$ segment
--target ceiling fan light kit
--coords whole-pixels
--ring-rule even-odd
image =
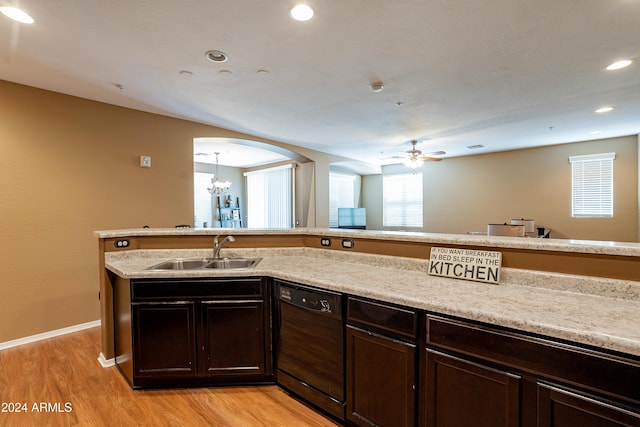
[[[406,152],[410,155],[404,162],[405,166],[411,168],[415,172],[416,169],[424,164],[424,160],[419,156],[423,153],[416,148],[417,140],[411,140],[412,148]]]
[[[417,168],[421,167],[424,163],[424,162],[421,158],[417,158],[412,157],[405,159],[404,162],[403,162],[405,166],[414,170],[414,173]]]
[[[422,151],[416,148],[417,140],[412,140],[411,142],[412,148],[407,151],[408,156],[403,160],[403,164],[412,169],[415,173],[415,170],[423,165],[425,160],[434,161],[438,161],[443,160],[439,158],[422,155]],[[437,151],[429,154],[442,155],[447,153],[444,151]]]

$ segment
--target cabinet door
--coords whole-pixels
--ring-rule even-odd
[[[468,427],[489,427],[504,426],[514,427],[520,425],[520,376],[433,351],[427,349],[426,362],[426,393],[425,418],[427,426]]]
[[[414,426],[415,420],[416,386],[415,345],[395,340],[348,326],[346,334],[347,340],[347,362],[346,366],[347,380],[347,396],[346,403],[348,420],[357,425],[394,426]]]
[[[202,340],[201,351],[203,364],[202,371],[204,375],[221,376],[236,376],[265,374],[269,365],[267,331],[265,327],[265,319],[264,304],[262,300],[240,300],[238,301],[210,301],[202,302]]]
[[[576,426],[585,427],[599,427],[640,426],[640,414],[635,412],[598,399],[594,397],[584,395],[546,384],[538,384],[538,427],[572,427]]]
[[[196,343],[194,302],[156,303],[132,303],[134,356],[134,376],[152,376],[156,377],[165,376],[192,376],[196,374]]]

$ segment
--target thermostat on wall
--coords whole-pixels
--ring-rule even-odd
[[[140,166],[150,168],[151,166],[151,157],[149,156],[140,156]]]

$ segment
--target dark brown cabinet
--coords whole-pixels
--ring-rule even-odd
[[[454,427],[477,426],[568,427],[581,426],[640,426],[640,361],[623,355],[613,354],[594,349],[477,323],[428,314],[426,318],[426,333],[425,368],[422,375],[420,425],[429,427],[442,426]]]
[[[640,426],[640,413],[631,408],[621,406],[615,403],[607,402],[598,397],[591,396],[550,384],[538,383],[538,427],[601,427]]]
[[[427,425],[431,426],[518,427],[520,422],[520,398],[521,376],[512,373],[484,366],[434,351],[426,351],[427,374],[426,395]]]
[[[348,301],[346,340],[346,386],[347,390],[346,407],[346,417],[349,425],[376,426],[391,426],[398,427],[415,425],[417,387],[416,363],[417,315],[416,311],[386,304],[350,297]]]
[[[267,281],[261,278],[217,279],[157,279],[133,280],[117,279],[114,291],[116,364],[133,387],[197,386],[204,385],[273,383],[270,317],[270,288]]]
[[[262,375],[267,372],[268,356],[269,352],[265,352],[269,329],[265,329],[264,320],[265,303],[261,300],[233,301],[206,301],[201,303],[202,313],[202,347],[203,373],[209,375],[228,377],[236,375]]]
[[[131,310],[133,319],[133,347],[134,351],[133,364],[135,371],[135,375],[139,377],[179,376],[194,376],[197,372],[195,321],[195,303],[186,301],[173,303],[133,303]]]

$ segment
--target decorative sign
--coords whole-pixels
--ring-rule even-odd
[[[498,284],[500,278],[501,256],[501,252],[450,248],[444,248],[434,247],[431,249],[428,273],[431,275]]]

